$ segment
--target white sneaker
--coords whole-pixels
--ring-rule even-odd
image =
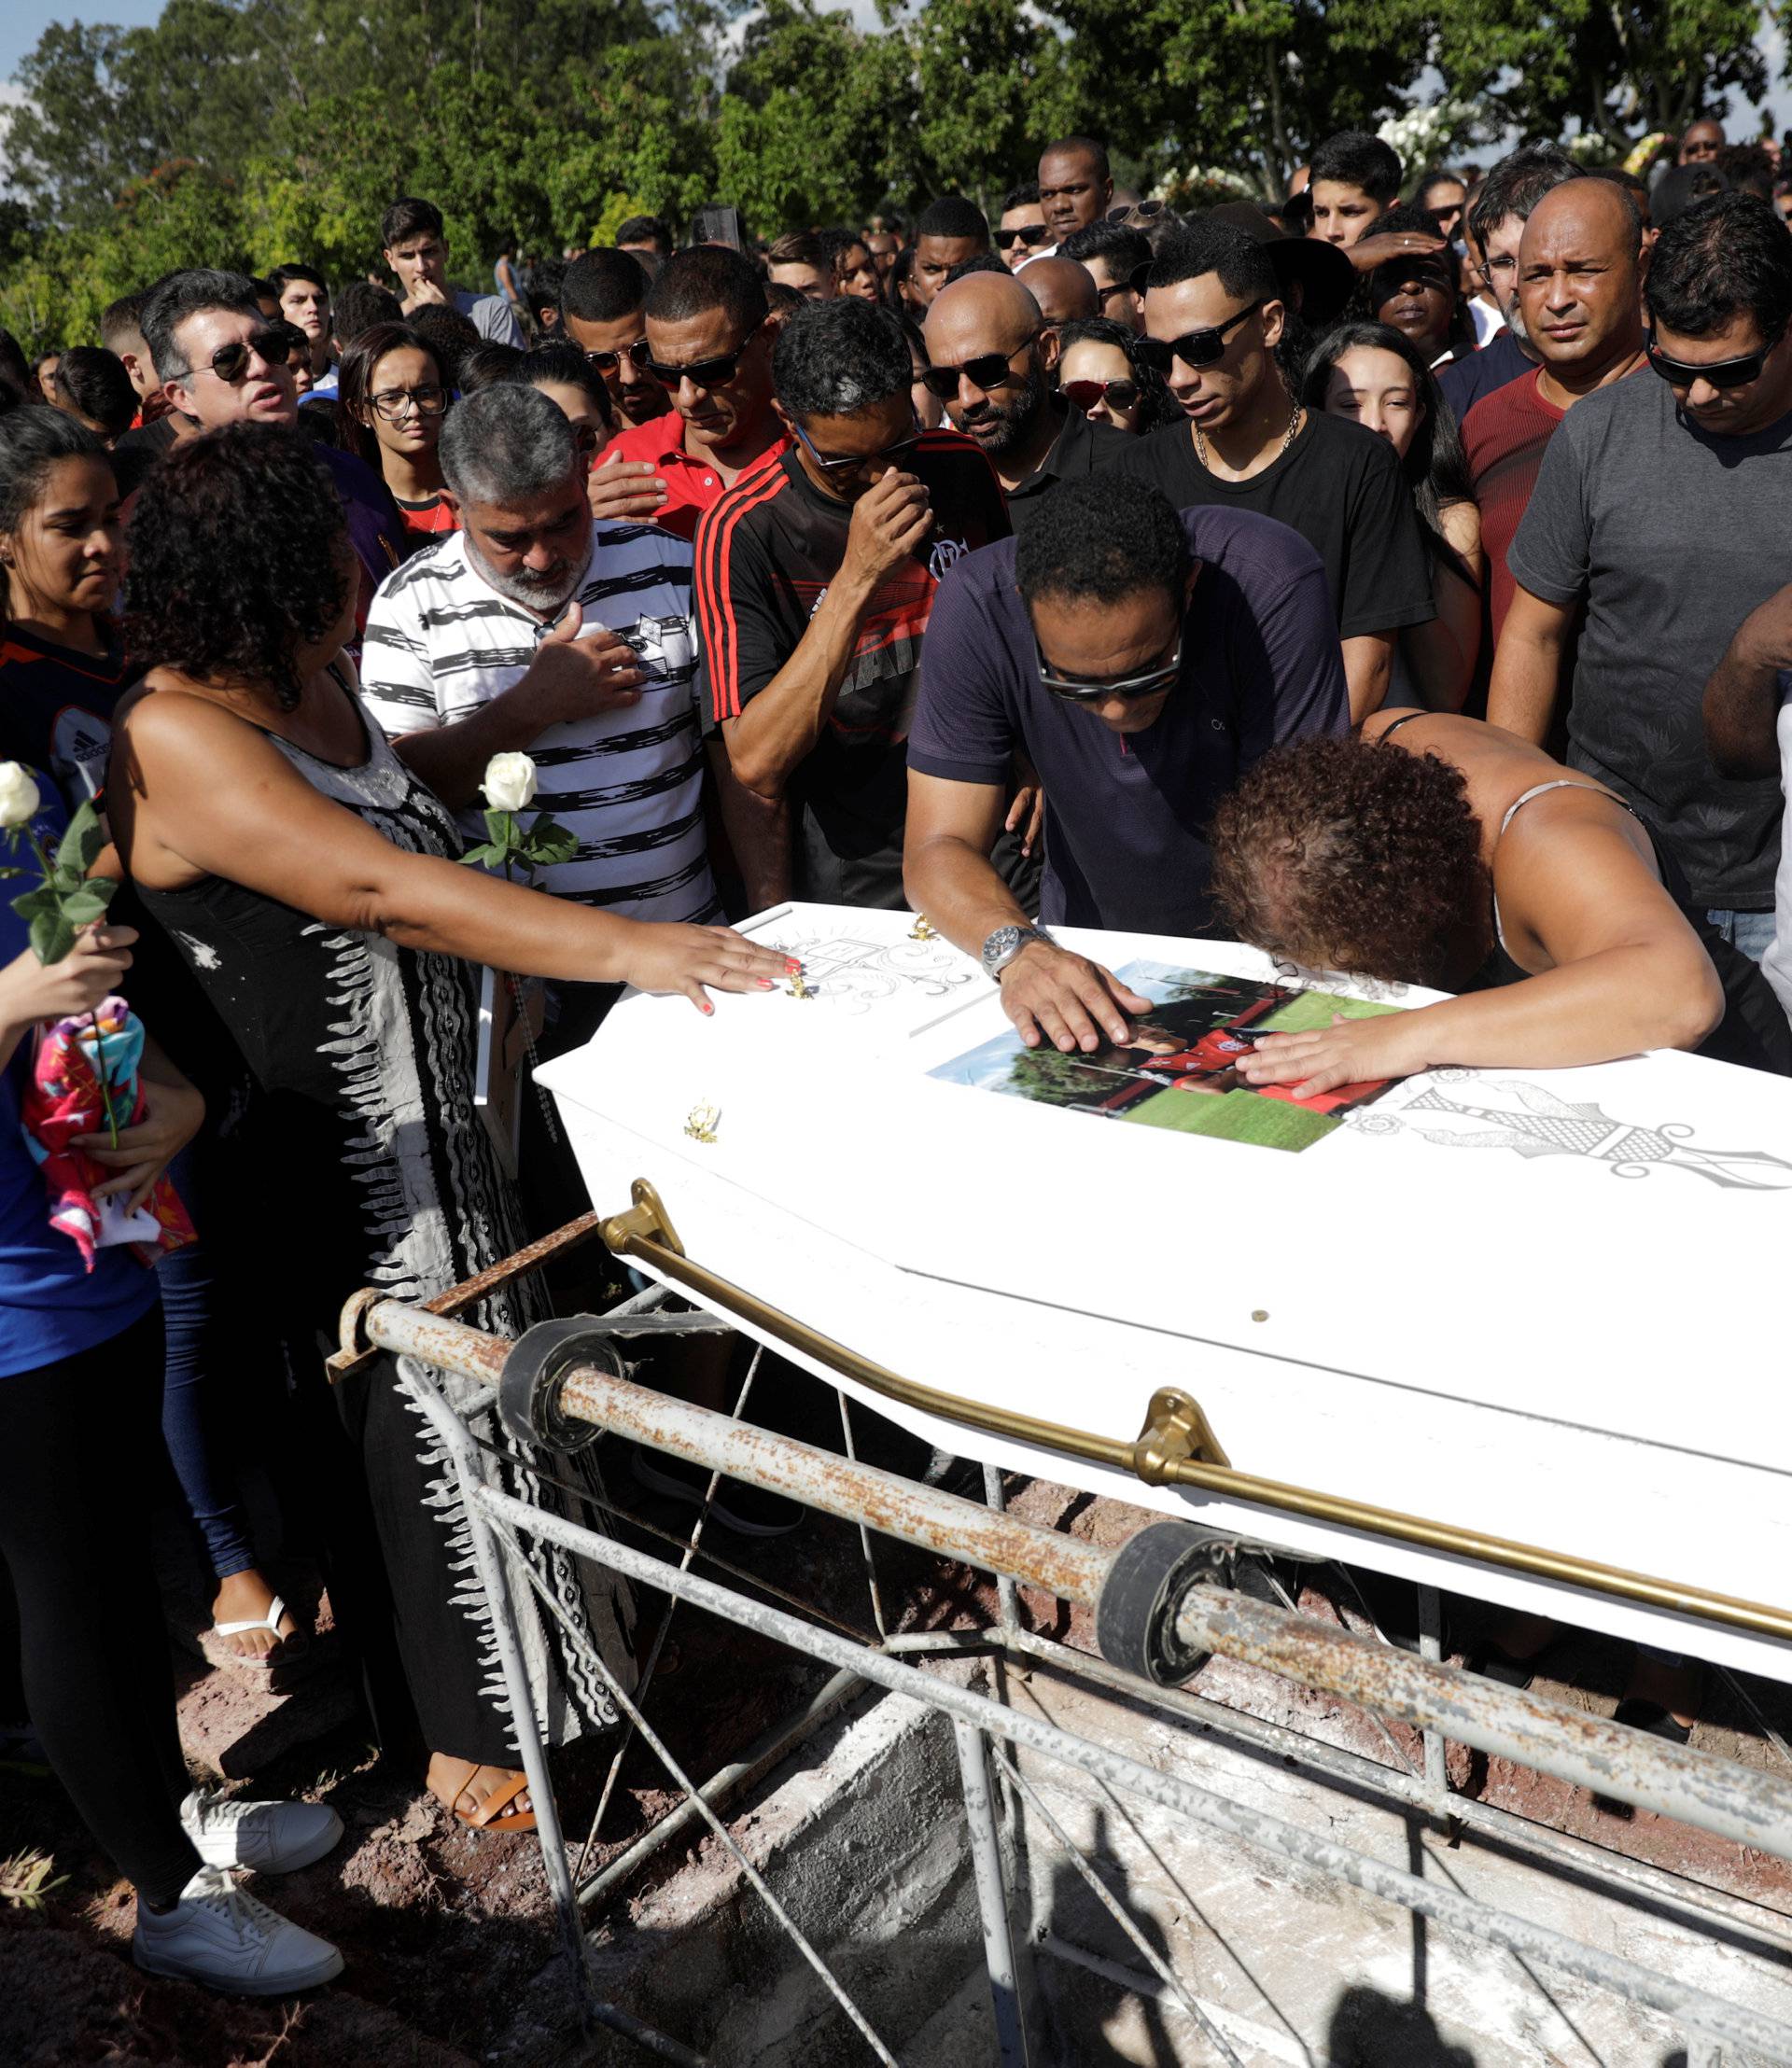
[[[335,1947],[283,1918],[235,1885],[221,1869],[206,1866],[193,1877],[172,1909],[159,1915],[139,1900],[132,1954],[137,1965],[149,1973],[194,1981],[226,1993],[261,1997],[283,1996],[312,1989],[334,1979],[343,1969],[343,1956]]]
[[[264,1873],[293,1872],[315,1863],[334,1848],[343,1834],[343,1821],[329,1806],[301,1801],[258,1802],[195,1790],[180,1805],[180,1820],[204,1863],[210,1867],[248,1869]]]

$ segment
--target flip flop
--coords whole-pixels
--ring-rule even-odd
[[[252,1674],[269,1674],[281,1666],[290,1663],[306,1649],[306,1633],[296,1628],[289,1636],[283,1636],[278,1627],[287,1610],[283,1598],[275,1594],[265,1616],[216,1624],[201,1637],[202,1650],[210,1664]],[[238,1635],[266,1629],[274,1639],[273,1646],[266,1653],[249,1656],[237,1652],[226,1642],[208,1644],[207,1640],[224,1641]]]
[[[533,1832],[539,1827],[533,1809],[506,1816],[501,1812],[529,1787],[526,1774],[517,1772],[509,1783],[493,1790],[471,1814],[458,1808],[459,1799],[484,1763],[446,1759],[446,1755],[438,1754],[446,1768],[459,1768],[458,1773],[444,1771],[441,1778],[444,1788],[453,1788],[448,1806],[455,1819],[470,1828],[500,1832]]]

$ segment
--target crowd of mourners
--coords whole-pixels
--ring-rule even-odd
[[[1640,171],[1529,144],[1478,173],[1412,172],[1376,136],[1330,137],[1274,209],[1236,201],[1188,215],[1116,186],[1099,141],[1060,138],[994,210],[949,193],[897,219],[754,239],[733,207],[624,222],[613,245],[525,265],[511,246],[470,291],[427,199],[393,202],[370,278],[186,269],[108,306],[98,337],[31,362],[0,332],[0,816],[19,874],[0,901],[0,1546],[17,1600],[19,1685],[0,1670],[0,1726],[35,1740],[137,1897],[136,1960],[231,1991],[280,1994],[330,1979],[341,1956],[239,1883],[318,1860],[342,1836],[333,1810],[197,1790],[184,1765],[146,1516],[164,1456],[216,1579],[210,1656],[249,1675],[302,1658],[309,1632],[264,1571],[242,1475],[273,1445],[312,1498],[286,1520],[315,1555],[383,1743],[469,1826],[533,1827],[486,1598],[446,1451],[390,1358],[326,1379],[343,1300],[361,1285],[419,1302],[475,1275],[583,1207],[567,1150],[496,1030],[524,1021],[532,1058],[582,1045],[626,985],[691,999],[778,986],[790,966],[728,925],[785,897],[917,913],[984,968],[1023,1039],[1073,1052],[1125,1039],[1145,1003],[1054,927],[1242,939],[1292,965],[1435,988],[1439,1003],[1256,1043],[1240,1074],[1307,1095],[1445,1065],[1572,1066],[1672,1046],[1783,1074],[1792,1069],[1792,859],[1781,862],[1792,559],[1778,529],[1792,484],[1792,192],[1770,152],[1702,120]],[[539,1724],[554,1743],[615,1722],[614,1696],[566,1633],[579,1629],[625,1678],[637,1637],[628,1593],[546,1545],[522,1618]],[[1697,1714],[1698,1669],[1642,1654],[1621,1714],[1682,1741]],[[560,1500],[481,1399],[453,1394],[505,1486]],[[718,1523],[764,1536],[792,1526],[784,1503],[724,1482]],[[1549,1632],[1513,1624],[1483,1664],[1522,1681]],[[523,1280],[471,1315],[513,1334],[547,1310]],[[546,817],[524,866],[459,862]],[[661,1460],[633,1468],[658,1494],[694,1500],[705,1483]]]

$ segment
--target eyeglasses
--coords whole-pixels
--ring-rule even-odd
[[[426,384],[408,390],[391,390],[370,396],[369,402],[374,412],[385,421],[396,423],[413,410],[420,418],[442,415],[448,405],[448,392],[442,385]]]
[[[1050,233],[1045,225],[1026,225],[1013,229],[998,229],[994,234],[994,243],[999,249],[1005,251],[1017,243],[1030,249],[1043,244]]]
[[[1785,334],[1784,328],[1754,354],[1711,364],[1680,361],[1659,351],[1652,332],[1645,336],[1645,352],[1653,370],[1674,388],[1687,388],[1701,381],[1715,389],[1726,390],[1752,384],[1760,377],[1767,358],[1778,346]]]
[[[957,399],[961,377],[984,392],[1018,383],[1026,377],[1015,370],[1012,360],[1030,347],[1037,338],[1037,331],[1008,354],[991,353],[978,356],[958,366],[932,366],[922,370],[918,377],[931,394],[943,402]]]
[[[284,367],[294,353],[302,348],[308,352],[310,341],[291,324],[278,323],[255,331],[246,341],[233,342],[218,348],[201,367],[189,366],[178,370],[189,375],[207,369],[228,384],[234,384],[245,377],[253,358],[259,356],[268,368]]]
[[[749,339],[727,354],[684,365],[667,365],[639,355],[642,347],[630,348],[634,363],[671,392],[675,392],[682,382],[689,381],[694,389],[710,390],[729,385],[737,376],[742,359],[750,342]]]
[[[1151,219],[1167,210],[1168,203],[1157,199],[1148,199],[1133,203],[1117,205],[1107,210],[1105,220],[1113,223],[1124,223],[1131,219]]]
[[[1128,378],[1103,381],[1089,379],[1061,383],[1060,394],[1076,408],[1085,413],[1099,401],[1104,399],[1111,409],[1118,411],[1129,410],[1139,401],[1141,392],[1137,384]]]
[[[587,363],[602,376],[613,375],[625,356],[637,370],[647,371],[651,370],[651,350],[644,337],[618,351],[586,351],[583,355]]]
[[[1181,676],[1183,642],[1180,634],[1168,662],[1143,673],[1107,680],[1066,676],[1051,668],[1044,659],[1035,637],[1033,642],[1038,681],[1051,694],[1071,703],[1095,704],[1116,698],[1127,702],[1140,700],[1173,687]]]
[[[1227,334],[1264,305],[1256,300],[1218,326],[1191,331],[1174,340],[1163,341],[1141,337],[1136,342],[1139,359],[1150,370],[1167,375],[1177,358],[1194,370],[1218,363],[1225,356]]]
[[[868,454],[826,457],[819,452],[800,424],[791,421],[797,436],[814,462],[831,479],[848,478],[867,470],[881,461],[892,463],[917,446],[925,433],[917,417],[912,417],[910,432],[889,445]]]

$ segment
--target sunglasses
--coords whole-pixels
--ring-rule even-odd
[[[638,370],[649,371],[651,368],[651,351],[644,337],[622,350],[610,351],[589,350],[584,353],[585,361],[602,376],[614,375],[624,357]]]
[[[1031,337],[1009,354],[992,353],[978,356],[957,366],[935,366],[923,370],[917,377],[932,396],[944,402],[957,399],[961,377],[985,392],[1002,386],[1018,384],[1025,376],[1015,370],[1012,362],[1035,341]]]
[[[1216,364],[1225,356],[1227,334],[1263,305],[1259,300],[1239,311],[1217,327],[1194,330],[1173,340],[1162,341],[1141,336],[1137,342],[1138,357],[1148,369],[1168,376],[1176,358],[1194,370]]]
[[[676,392],[681,383],[688,380],[694,389],[708,390],[728,386],[736,377],[749,341],[746,341],[732,352],[707,359],[682,365],[669,365],[638,355],[642,347],[630,348],[637,367],[656,380],[670,392]]]
[[[1153,219],[1167,209],[1168,203],[1161,200],[1153,199],[1112,207],[1107,212],[1105,220],[1113,223],[1125,223],[1131,219]]]
[[[1688,388],[1701,380],[1715,389],[1725,390],[1746,385],[1760,378],[1765,362],[1785,337],[1784,328],[1756,353],[1729,360],[1708,364],[1679,361],[1659,351],[1652,332],[1645,336],[1645,350],[1652,369],[1674,388]]]
[[[1141,392],[1137,384],[1128,378],[1102,381],[1088,379],[1061,383],[1060,392],[1075,408],[1085,413],[1100,400],[1104,400],[1112,410],[1127,411],[1139,401]]]
[[[269,369],[284,366],[298,349],[309,350],[309,340],[293,326],[280,322],[255,331],[247,340],[226,344],[212,354],[203,366],[228,384],[234,384],[245,377],[253,358],[259,356]],[[189,373],[203,370],[190,366],[183,370]]]
[[[1095,705],[1114,698],[1128,702],[1142,699],[1173,687],[1180,678],[1183,657],[1183,640],[1181,635],[1168,662],[1141,674],[1107,680],[1063,676],[1051,668],[1041,652],[1035,636],[1033,641],[1038,681],[1047,692],[1066,702]]]
[[[998,229],[994,234],[994,243],[999,249],[1007,250],[1017,243],[1031,249],[1045,242],[1049,232],[1043,224],[1006,230]]]
[[[448,391],[441,385],[426,384],[413,389],[385,391],[369,398],[370,405],[377,415],[388,422],[399,422],[409,409],[413,409],[420,417],[432,417],[443,414],[448,405]]]
[[[918,419],[915,418],[907,434],[886,447],[868,454],[839,456],[825,456],[819,452],[803,427],[792,419],[792,428],[815,463],[825,474],[835,478],[847,477],[868,469],[881,461],[894,461],[914,449],[925,435]]]

